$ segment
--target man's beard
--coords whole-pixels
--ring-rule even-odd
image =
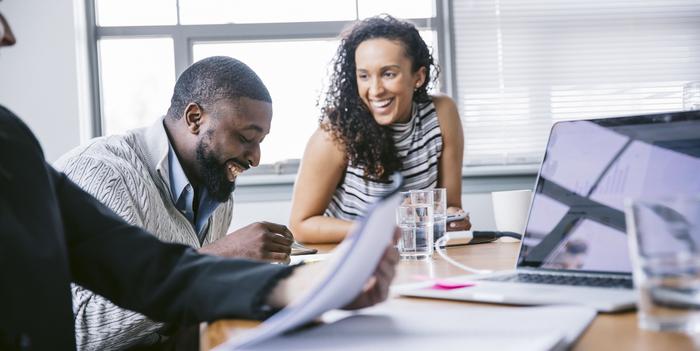
[[[211,196],[214,200],[222,203],[228,201],[231,194],[235,188],[235,182],[230,182],[226,176],[227,170],[225,166],[219,163],[217,159],[209,149],[207,144],[204,139],[209,139],[212,131],[208,131],[203,139],[200,140],[196,148],[196,157],[201,173],[202,181],[207,190],[209,196]]]

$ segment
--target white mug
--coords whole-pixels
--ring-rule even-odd
[[[523,234],[526,226],[528,213],[532,195],[532,190],[513,190],[511,191],[502,191],[492,192],[492,201],[494,215],[497,231],[508,231]]]
[[[700,110],[700,81],[693,82],[689,82],[683,86],[683,109],[687,111],[694,110]]]

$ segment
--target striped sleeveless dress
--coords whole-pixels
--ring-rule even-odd
[[[402,165],[400,172],[404,178],[404,189],[409,190],[428,189],[437,187],[439,160],[441,156],[443,144],[442,137],[433,101],[425,103],[414,103],[411,120],[405,123],[397,123],[390,126],[393,132],[393,136]],[[391,190],[391,182],[386,183],[374,181],[365,177],[362,169],[348,164],[341,184],[337,187],[325,212],[326,216],[347,220],[353,220],[364,214],[369,206]]]

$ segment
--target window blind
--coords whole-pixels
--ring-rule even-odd
[[[689,81],[700,80],[700,0],[452,0],[450,6],[453,24],[456,96],[465,133],[464,166],[529,164],[540,162],[551,123],[560,120],[607,117],[677,110],[682,109],[682,86]]]

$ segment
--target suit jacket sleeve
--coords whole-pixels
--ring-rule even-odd
[[[230,317],[263,319],[269,312],[265,309],[264,300],[277,281],[291,273],[292,268],[251,261],[226,259],[199,254],[185,245],[164,243],[137,227],[126,223],[110,210],[82,190],[65,176],[47,165],[55,186],[64,225],[71,274],[75,282],[109,299],[119,306],[142,313],[155,320],[184,324]]]

